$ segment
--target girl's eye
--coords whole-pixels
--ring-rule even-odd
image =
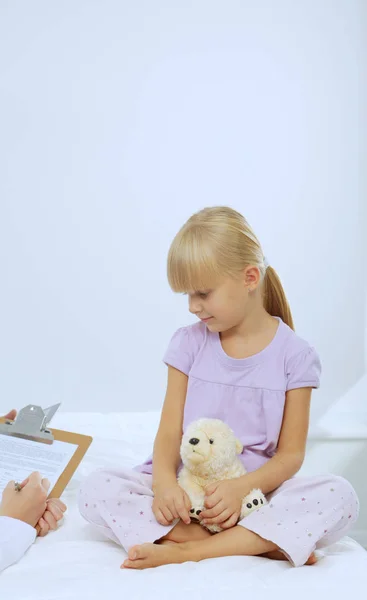
[[[210,444],[213,444],[214,442],[213,438],[212,440],[211,438],[209,441]]]
[[[198,292],[199,297],[203,299],[207,298],[210,292],[209,291],[207,292]]]

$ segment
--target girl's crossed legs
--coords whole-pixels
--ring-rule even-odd
[[[85,480],[80,491],[79,504],[81,514],[102,533],[123,546],[129,554],[124,566],[130,568],[145,568],[165,564],[200,560],[213,557],[240,555],[261,555],[277,559],[286,558],[295,566],[315,563],[314,549],[332,544],[346,534],[358,516],[358,500],[352,487],[345,479],[332,475],[312,477],[296,477],[284,483],[268,497],[269,504],[252,513],[231,529],[212,535],[199,524],[186,525],[179,521],[174,527],[165,527],[158,524],[152,511],[153,493],[151,487],[151,476],[129,469],[111,469],[94,472]]]
[[[132,547],[128,553],[128,557],[121,566],[125,568],[142,569],[160,566],[165,564],[178,563],[189,561],[199,561],[205,559],[225,556],[252,555],[262,555],[272,559],[287,560],[286,556],[281,552],[275,544],[262,538],[241,526],[237,526],[230,529],[214,535],[200,525],[194,523],[187,525],[180,521],[170,532],[155,544],[148,543]],[[305,564],[313,564],[317,560],[313,552]]]

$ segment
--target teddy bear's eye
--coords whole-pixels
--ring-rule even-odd
[[[211,439],[209,440],[210,444],[213,444],[215,442],[213,441],[215,440]]]

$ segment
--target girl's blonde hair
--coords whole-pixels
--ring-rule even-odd
[[[247,266],[252,265],[259,268],[263,281],[263,300],[265,309],[270,315],[279,317],[290,327],[294,329],[292,314],[281,283],[276,271],[272,267],[264,265],[264,256],[260,243],[244,217],[234,209],[227,207],[211,207],[202,210],[190,217],[174,238],[168,254],[167,266],[168,280],[171,287],[175,292],[183,292],[208,289],[223,276],[236,276]]]

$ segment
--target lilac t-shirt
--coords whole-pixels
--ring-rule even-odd
[[[205,324],[201,322],[179,329],[173,336],[164,357],[164,362],[188,375],[188,387],[185,405],[183,429],[185,430],[189,423],[199,418],[217,418],[223,420],[231,427],[244,446],[243,452],[240,457],[248,471],[256,470],[275,454],[282,423],[286,391],[304,387],[318,388],[321,369],[320,361],[315,349],[298,336],[279,318],[279,326],[273,339],[267,347],[255,355],[242,359],[230,358],[223,349],[219,334],[208,330]],[[152,462],[151,457],[136,469],[142,472],[152,473]]]

